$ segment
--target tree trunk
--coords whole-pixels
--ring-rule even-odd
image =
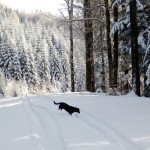
[[[73,55],[74,57],[73,50],[74,50],[73,45],[73,1],[75,0],[71,0],[70,3],[68,0],[68,8],[69,20],[69,24],[70,38],[70,62],[71,76],[71,91],[74,92],[75,91],[74,84],[74,60],[72,59],[74,59]]]
[[[113,83],[113,88],[116,88],[117,86],[118,71],[118,32],[115,32],[114,37],[113,53],[114,57],[113,58],[113,68],[112,66],[113,70],[113,82],[112,85]],[[118,20],[118,8],[116,5],[113,9],[114,15],[114,22],[117,22]]]
[[[138,36],[137,29],[137,21],[136,16],[137,18],[136,12],[137,14],[136,10],[137,12],[136,4],[136,0],[130,0],[130,15],[131,31],[131,50],[132,66],[132,87],[136,95],[137,94],[139,97],[140,95],[140,77],[139,72],[138,51],[138,44],[137,40]]]
[[[84,0],[84,15],[85,23],[84,21],[85,31],[85,40],[86,56],[86,90],[92,92],[96,91],[95,90],[94,71],[94,66],[93,49],[93,35],[91,15],[91,9],[90,11],[91,7],[90,5],[91,1],[89,0]]]
[[[105,4],[106,12],[105,11],[106,15],[106,32],[107,44],[108,56],[109,70],[109,87],[113,88],[112,87],[112,80],[113,82],[112,77],[112,57],[111,46],[110,31],[110,18],[109,5],[108,0],[104,0]]]
[[[102,62],[102,70],[101,74],[102,78],[102,82],[100,83],[102,83],[101,88],[103,92],[106,92],[106,86],[105,75],[106,77],[105,69],[105,65],[104,52],[104,45],[102,45],[101,54],[102,60],[101,64]],[[104,33],[104,27],[102,26],[100,26],[100,40],[103,41]]]

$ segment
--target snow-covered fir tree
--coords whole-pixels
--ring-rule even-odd
[[[131,33],[130,26],[130,12],[129,5],[130,1],[128,0],[115,0],[113,4],[113,7],[117,5],[119,6],[119,9],[122,14],[121,18],[114,24],[111,31],[111,35],[112,35],[117,31],[119,35],[120,44],[119,46],[121,51],[120,52],[120,64],[121,62],[120,68],[121,66],[120,71],[122,70],[123,71],[119,73],[121,74],[123,79],[126,78],[126,80],[123,80],[123,84],[126,85],[131,86],[129,85],[130,81],[130,69],[131,63],[130,54],[131,56],[130,48],[131,50],[130,43],[130,37]],[[147,47],[149,47],[148,36],[149,35],[145,35],[145,31],[147,31],[150,25],[150,12],[149,14],[150,9],[143,0],[136,0],[137,4],[137,15],[138,29],[139,41],[138,39],[139,49],[139,53],[140,53],[139,57],[140,61],[139,59],[140,65],[139,63],[140,69],[140,75],[145,77],[148,66],[149,65],[145,65],[145,61],[148,62],[150,58],[148,57],[147,56]],[[128,78],[124,77],[123,76],[126,76],[126,72],[129,76]],[[143,90],[141,91],[145,91],[145,87],[143,85]],[[122,5],[127,7],[124,7],[122,10]],[[120,80],[122,83],[122,79],[120,79]],[[120,84],[121,86],[123,85],[121,84]]]

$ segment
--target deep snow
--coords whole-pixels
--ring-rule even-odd
[[[96,94],[84,93],[69,93],[67,94],[60,94],[40,95],[7,99],[0,99],[0,150],[150,150],[150,99],[146,98],[140,98],[132,95],[124,96],[109,96]],[[73,114],[71,117],[67,112],[58,110],[58,106],[53,104],[53,99],[57,102],[62,101],[74,106],[79,107],[81,112],[80,114]]]

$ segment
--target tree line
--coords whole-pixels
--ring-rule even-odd
[[[38,11],[36,13],[28,14],[22,12],[14,11],[0,4],[0,81],[0,94],[4,96],[11,84],[13,91],[13,96],[19,95],[17,89],[22,89],[19,87],[24,87],[26,93],[53,92],[59,92],[76,91],[80,92],[84,91],[97,92],[103,92],[112,95],[123,95],[133,91],[139,96],[150,96],[150,24],[150,2],[143,0],[132,0],[128,1],[122,0],[64,0],[66,9],[68,15],[64,14],[64,12],[60,10],[61,16],[59,17],[52,16],[51,14]],[[14,90],[14,83],[18,88]]]

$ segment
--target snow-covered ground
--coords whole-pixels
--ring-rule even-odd
[[[26,97],[22,97],[10,99],[0,99],[0,150],[150,150],[150,99],[146,98],[141,98],[134,96],[109,96],[86,93],[71,93],[69,94],[62,94],[40,95]],[[71,117],[67,112],[58,110],[58,106],[53,104],[53,99],[57,102],[62,101],[74,106],[79,107],[81,112],[80,114],[73,114]]]

